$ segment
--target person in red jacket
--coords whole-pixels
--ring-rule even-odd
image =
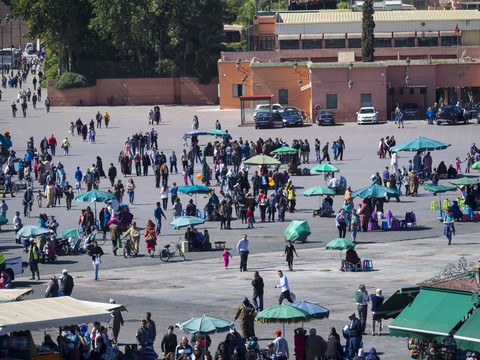
[[[52,156],[55,156],[55,152],[57,144],[57,141],[53,134],[52,134],[48,141],[50,148]]]

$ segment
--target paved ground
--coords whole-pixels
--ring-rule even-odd
[[[318,207],[318,198],[297,197],[298,212],[287,215],[287,223],[257,224],[255,230],[248,230],[251,247],[249,270],[260,270],[266,285],[265,305],[274,305],[280,292],[272,287],[279,281],[275,271],[286,266],[283,256],[283,231],[291,219],[307,219],[313,232],[307,243],[297,246],[299,258],[295,260],[295,272],[287,274],[293,290],[299,298],[319,303],[331,310],[330,319],[305,324],[305,328],[316,327],[321,335],[326,335],[330,326],[340,328],[348,322],[347,315],[355,309],[353,294],[360,283],[365,283],[370,293],[380,286],[388,298],[398,287],[413,285],[438,273],[448,263],[456,262],[461,255],[476,261],[478,253],[472,245],[478,244],[479,227],[476,223],[458,224],[453,246],[447,248],[441,225],[427,206],[434,197],[422,189],[418,198],[403,198],[401,203],[387,203],[385,208],[401,218],[406,211],[414,210],[417,215],[417,227],[408,231],[360,233],[357,250],[361,257],[373,259],[375,271],[366,273],[345,273],[338,271],[340,253],[323,250],[325,243],[337,236],[333,219],[312,218],[312,209]],[[186,262],[164,263],[144,256],[128,259],[113,257],[107,242],[103,247],[106,253],[98,282],[92,281],[90,259],[84,255],[61,256],[56,264],[41,266],[40,270],[44,280],[66,267],[75,278],[74,296],[84,300],[105,301],[112,297],[127,306],[126,323],[120,334],[121,342],[133,342],[135,331],[146,310],[151,311],[160,334],[168,325],[205,313],[231,320],[243,296],[251,296],[251,273],[238,272],[239,257],[234,253],[231,269],[224,271],[219,252],[188,253]],[[388,160],[376,159],[376,149],[380,137],[394,134],[399,142],[421,135],[452,143],[449,149],[432,153],[435,167],[441,160],[452,164],[456,156],[464,156],[472,142],[478,140],[478,125],[442,126],[428,126],[423,122],[406,122],[405,129],[398,129],[391,123],[360,127],[353,123],[327,127],[308,126],[292,129],[256,130],[249,127],[238,127],[240,115],[238,110],[220,111],[214,107],[162,106],[162,124],[157,127],[160,146],[167,156],[174,150],[179,154],[182,149],[181,135],[191,128],[191,118],[195,113],[200,117],[200,129],[213,129],[216,118],[221,120],[223,129],[228,129],[235,138],[254,140],[258,138],[277,137],[287,140],[308,138],[313,146],[314,138],[332,143],[340,134],[346,143],[344,161],[336,163],[354,189],[368,185],[371,174],[390,164]],[[112,119],[110,128],[97,130],[97,144],[83,143],[79,137],[69,137],[72,147],[70,157],[56,156],[54,162],[61,161],[65,166],[68,179],[73,180],[73,170],[78,166],[83,170],[94,162],[97,155],[101,155],[105,169],[113,161],[118,167],[117,158],[126,137],[137,131],[148,131],[147,115],[148,107],[78,108],[52,108],[48,115],[42,105],[36,110],[30,108],[26,117],[12,118],[10,106],[16,94],[15,90],[5,89],[0,104],[0,131],[10,130],[17,153],[22,154],[27,140],[32,134],[38,146],[41,137],[54,133],[59,141],[68,134],[69,123],[80,117],[87,122],[98,111],[108,110]],[[154,203],[160,200],[158,189],[154,189],[154,176],[135,178],[137,186],[135,205],[131,207],[136,220],[142,227],[153,214]],[[405,339],[390,338],[385,327],[382,337],[365,336],[365,348],[375,347],[384,354],[381,359],[408,359]],[[238,222],[234,222],[232,231],[219,231],[219,223],[207,223],[201,227],[209,230],[212,241],[225,240],[231,249],[247,230]],[[41,210],[58,217],[61,230],[76,226],[82,204],[76,204],[70,213],[63,207]],[[0,234],[0,246],[7,256],[21,255],[21,249],[14,243],[11,228],[8,224]],[[185,232],[168,227],[171,216],[169,210],[159,244],[178,240]],[[48,281],[29,282],[27,274],[18,278],[18,285],[33,287],[36,292],[30,298],[42,297]],[[323,176],[294,177],[294,183],[301,190],[323,183]],[[258,325],[255,330],[262,339],[271,338],[276,325]],[[20,210],[20,199],[7,198],[8,216],[12,220],[15,210]],[[24,224],[37,224],[39,209],[35,207],[31,219],[24,219]],[[293,329],[298,325],[286,325],[287,339],[293,347]],[[401,153],[400,164],[404,164],[413,154]],[[224,334],[214,335],[214,347]],[[170,179],[182,183],[181,175],[175,175]],[[214,138],[201,137],[200,141],[205,144]],[[341,199],[337,198],[334,203],[335,209],[341,205]],[[102,180],[101,189],[107,189],[108,181]],[[206,200],[199,196],[198,202],[202,207]],[[182,194],[182,203],[186,203],[188,197]],[[42,336],[43,332],[36,332],[36,338]]]

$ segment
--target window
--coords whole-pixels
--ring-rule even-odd
[[[325,48],[345,48],[345,39],[326,39],[325,42]]]
[[[338,108],[337,99],[337,94],[326,94],[326,109],[336,109]]]
[[[348,47],[351,48],[361,48],[361,39],[349,39],[348,42]]]
[[[391,38],[375,38],[375,47],[382,48],[387,48],[391,47]]]
[[[456,46],[457,44],[457,37],[455,36],[441,36],[441,46]],[[458,40],[458,44],[460,47],[461,43],[461,38],[459,35]]]
[[[288,103],[288,89],[279,89],[278,97],[279,99],[279,103],[283,105],[289,104]]]
[[[438,38],[436,37],[423,37],[418,38],[418,46],[421,47],[434,47],[438,46]]]
[[[321,49],[322,47],[322,40],[320,39],[310,39],[306,40],[302,40],[302,43],[303,49]]]
[[[365,94],[361,94],[360,97],[360,107],[368,107],[372,106],[372,101],[370,92]]]
[[[279,41],[280,45],[280,49],[299,49],[299,40],[281,40]]]
[[[413,37],[410,37],[406,38],[395,38],[395,47],[414,47],[414,39]]]
[[[233,84],[232,87],[232,96],[235,98],[237,98],[244,95],[244,85],[242,84]]]

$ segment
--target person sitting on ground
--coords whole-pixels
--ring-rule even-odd
[[[441,161],[437,168],[437,172],[440,178],[445,178],[447,175],[447,168],[444,162],[445,161]]]
[[[447,178],[450,179],[455,179],[457,177],[458,173],[456,169],[454,168],[453,164],[450,164],[447,171]],[[437,170],[438,172],[438,169]]]
[[[332,206],[328,200],[326,199],[325,198],[322,202],[322,205],[320,211],[320,216],[323,217],[328,217],[332,216],[333,213],[334,215],[334,211]]]

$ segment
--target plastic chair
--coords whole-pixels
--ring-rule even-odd
[[[363,271],[373,271],[374,269],[372,260],[368,259],[364,259],[362,262],[362,267]]]
[[[430,206],[430,210],[439,210],[439,205],[438,201],[431,201]]]
[[[446,209],[450,208],[451,204],[450,206],[450,201],[448,199],[444,199],[443,202],[442,208],[445,209]]]
[[[387,231],[389,229],[388,225],[388,221],[384,220],[383,222],[382,220],[382,224],[381,226],[383,231]]]
[[[368,230],[371,231],[376,229],[376,223],[374,222],[369,222],[368,225]]]

